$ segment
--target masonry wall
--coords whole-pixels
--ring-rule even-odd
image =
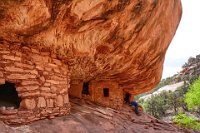
[[[69,91],[70,96],[72,96],[80,98],[89,100],[94,102],[103,106],[109,107],[117,109],[121,108],[123,104],[123,91],[119,86],[117,82],[105,80],[100,81],[96,81],[94,80],[89,82],[89,95],[86,95],[82,94],[83,84],[83,82],[71,82],[70,88]],[[105,88],[108,88],[109,90],[109,95],[108,97],[104,97],[103,89]]]
[[[105,106],[117,109],[121,108],[123,104],[123,91],[119,86],[117,82],[111,81],[93,81],[90,83],[90,87],[92,95],[92,100],[97,103],[102,105]],[[108,97],[104,97],[103,89],[105,88],[108,88],[109,90],[109,95]]]
[[[51,54],[47,52],[41,52],[36,49],[18,45],[19,44],[14,44],[10,45],[6,44],[0,44],[0,84],[4,84],[6,80],[7,81],[15,84],[16,89],[21,100],[20,107],[17,109],[0,108],[0,120],[12,124],[17,124],[26,123],[37,120],[47,118],[45,117],[52,118],[56,116],[64,115],[69,113],[70,107],[68,95],[69,81],[69,76],[68,67],[60,61],[61,60],[56,59],[56,55]]]

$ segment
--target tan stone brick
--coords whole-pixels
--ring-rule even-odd
[[[41,52],[40,54],[44,56],[49,56],[51,54],[48,52]]]
[[[66,81],[59,81],[59,84],[63,85],[67,85],[69,83]]]
[[[56,98],[58,96],[54,93],[53,95],[53,93],[45,92],[41,92],[40,95],[46,98]]]
[[[38,75],[38,71],[34,70],[26,70],[23,72],[28,73]]]
[[[15,109],[10,110],[6,109],[7,110],[1,110],[1,116],[3,114],[4,115],[8,115],[3,119],[8,119],[6,120],[17,118],[17,114],[16,116],[17,112],[17,110]]]
[[[50,87],[52,85],[49,83],[45,83],[44,86],[46,87]]]
[[[11,55],[3,55],[2,58],[4,59],[16,61],[21,61],[21,58],[20,57],[16,57]]]
[[[30,86],[31,85],[27,86],[24,86],[24,89],[25,87],[27,91],[37,90],[39,87],[38,85],[34,85]]]
[[[3,43],[0,43],[0,49],[9,49],[9,45],[3,45]]]
[[[22,53],[17,51],[15,51],[15,55],[19,57],[23,56],[22,55]]]
[[[54,80],[58,80],[63,81],[64,79],[64,78],[54,75],[50,77],[52,78],[50,79]]]
[[[31,58],[32,58],[34,62],[43,62],[43,60],[40,55],[36,54],[31,54]]]
[[[40,54],[40,53],[37,49],[31,48],[31,51],[34,53]]]
[[[48,92],[50,92],[50,88],[48,87],[40,87],[40,90]]]
[[[46,102],[44,98],[45,97],[39,97],[38,100],[37,106],[38,108],[45,107],[46,107]]]
[[[24,72],[24,69],[15,67],[16,66],[6,66],[5,69],[5,71],[14,72]]]
[[[0,78],[0,84],[5,84],[5,79]]]
[[[45,71],[44,70],[43,75],[49,75],[49,72]]]
[[[9,79],[35,79],[36,77],[36,75],[26,74],[11,74],[6,77]]]
[[[18,87],[15,89],[19,92],[27,91],[26,90],[26,88],[22,86]]]
[[[43,75],[41,78],[40,76],[40,79],[44,84],[45,80],[44,76]]]
[[[47,99],[47,107],[54,107],[54,103],[53,99]]]
[[[55,68],[59,67],[57,65],[52,63],[48,63],[47,67]]]
[[[38,65],[37,64],[36,69],[43,71],[44,69],[44,67]]]
[[[40,83],[38,81],[32,80],[24,80],[20,83],[23,85],[31,85],[35,84],[39,85]]]
[[[59,81],[51,80],[46,80],[46,82],[53,84],[59,84]]]
[[[67,95],[63,97],[64,101],[64,104],[69,103],[69,98],[68,93]]]
[[[62,107],[63,105],[63,97],[60,95],[58,95],[56,100],[56,104],[58,107]]]
[[[60,68],[55,68],[53,69],[54,71],[55,72],[60,74],[62,72],[58,69]]]
[[[0,71],[0,77],[3,77],[3,72]]]
[[[64,75],[68,74],[68,68],[66,67],[62,67],[60,68],[62,72]]]
[[[32,50],[28,47],[24,46],[23,48],[22,46],[22,50],[28,51]]]
[[[49,72],[53,71],[51,70],[53,69],[49,67],[45,67],[45,70]]]
[[[43,56],[36,54],[32,54],[31,57],[34,61],[35,62],[39,62],[48,63],[50,58],[47,56]]]
[[[51,91],[52,93],[56,93],[58,89],[57,88],[56,86],[51,86]]]
[[[54,59],[52,60],[53,62],[54,63],[61,66],[62,64],[62,62],[61,61],[57,59]]]
[[[18,93],[19,96],[23,98],[26,97],[35,97],[40,96],[40,92],[38,90],[37,92],[33,92],[29,93],[31,92]]]
[[[66,93],[67,92],[67,88],[68,87],[64,86],[60,89],[62,90],[59,90],[60,94]]]
[[[36,103],[34,99],[23,99],[21,103],[20,102],[20,107],[30,110],[34,109],[36,107]]]
[[[0,54],[9,54],[11,52],[4,50],[0,50]]]
[[[32,65],[30,65],[18,62],[15,62],[14,65],[18,67],[24,68],[33,69],[35,67]]]
[[[42,56],[43,61],[44,63],[48,63],[50,59],[49,56]]]

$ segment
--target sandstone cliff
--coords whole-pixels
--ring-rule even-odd
[[[133,93],[139,93],[147,91],[154,87],[160,81],[165,53],[175,33],[181,17],[181,5],[180,0],[95,0],[0,0],[0,40],[4,45],[9,44],[15,44],[28,45],[42,51],[50,51],[69,65],[71,74],[71,80],[80,79],[86,81],[93,79],[105,79],[118,81],[122,88],[128,89]]]

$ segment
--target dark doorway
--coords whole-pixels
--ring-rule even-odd
[[[89,82],[84,82],[83,85],[82,94],[90,95],[89,94]]]
[[[130,102],[130,95],[131,97],[130,93],[125,93],[124,99],[124,103],[125,103],[129,104]]]
[[[105,88],[103,89],[104,97],[109,97],[109,88]]]
[[[10,107],[19,108],[21,100],[18,96],[15,86],[15,84],[14,83],[6,82],[5,83],[5,84],[0,85],[0,107]]]

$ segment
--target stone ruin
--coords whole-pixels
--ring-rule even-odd
[[[49,52],[39,52],[37,49],[19,45],[19,44],[6,45],[1,44],[0,47],[0,96],[0,119],[9,124],[21,124],[26,123],[45,118],[53,118],[56,116],[60,116],[68,114],[70,110],[69,95],[71,96],[89,100],[101,105],[117,109],[121,108],[124,102],[128,102],[131,98],[132,100],[131,94],[122,89],[116,81],[114,82],[109,80],[95,81],[95,80],[88,82],[77,81],[73,80],[69,85],[70,79],[70,74],[67,65],[56,59],[56,55],[54,55]]]
[[[0,44],[0,85],[1,83],[0,92],[0,109],[0,119],[8,123],[17,124],[26,123],[37,120],[42,119],[47,117],[50,118],[57,116],[65,115],[69,113],[70,107],[68,95],[69,81],[69,77],[68,66],[63,63],[55,58],[55,55],[52,55],[48,52],[39,52],[38,50],[24,46],[18,45],[4,45]],[[4,88],[8,91],[3,93]]]
[[[119,83],[115,81],[105,80],[99,80],[95,81],[96,80],[88,82],[75,81],[71,82],[69,91],[69,95],[75,97],[92,101],[102,106],[110,107],[115,109],[119,109],[122,107],[123,103],[129,102],[132,99],[134,99],[134,95],[120,87]]]

